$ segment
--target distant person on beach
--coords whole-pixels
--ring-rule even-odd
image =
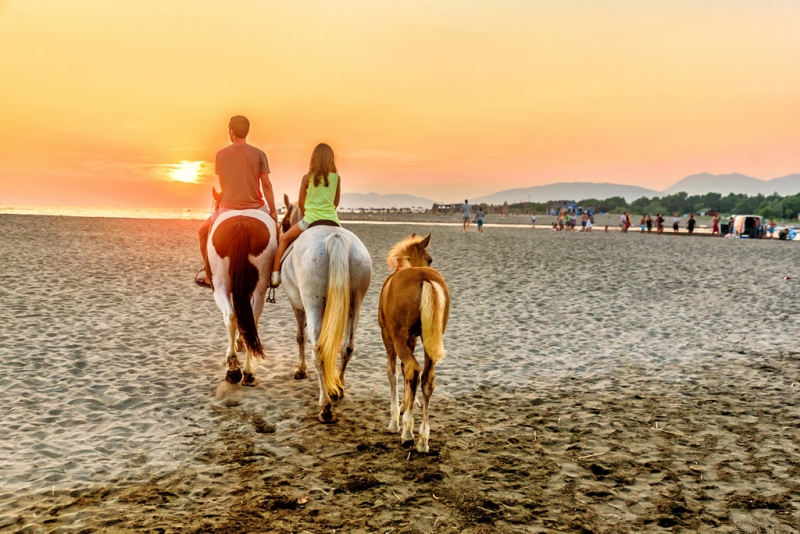
[[[774,219],[770,219],[768,225],[768,231],[770,235],[770,239],[772,239],[777,225],[775,220]]]
[[[482,209],[482,207],[479,207],[476,216],[475,220],[477,224],[478,230],[479,233],[483,233],[483,226],[484,222],[483,220],[485,215]]]
[[[620,224],[621,232],[623,233],[627,233],[627,226],[628,222],[627,218],[627,214],[623,213],[620,217],[619,226]]]
[[[564,216],[562,212],[558,217],[557,219],[557,223],[560,231],[564,228]]]
[[[673,218],[673,226],[672,226],[674,235],[679,233],[679,231],[680,217],[679,217],[676,213]]]
[[[592,217],[587,216],[586,224],[586,228],[585,230],[586,232],[590,232],[592,231],[593,223]]]
[[[231,144],[217,152],[215,162],[215,172],[219,179],[221,193],[216,201],[212,215],[203,223],[198,232],[199,245],[205,268],[205,277],[195,279],[196,284],[202,287],[211,288],[211,274],[207,254],[207,242],[210,231],[214,222],[221,213],[231,210],[258,209],[267,213],[277,222],[277,213],[274,203],[274,195],[269,176],[270,169],[265,152],[245,142],[251,125],[245,116],[234,116],[229,120],[228,131]]]
[[[653,220],[649,214],[648,214],[646,218],[646,223],[647,233],[650,234],[652,230],[653,224]]]
[[[535,226],[536,222],[536,215],[534,214],[533,213],[531,217],[532,225],[533,226]]]
[[[586,226],[588,218],[588,213],[584,211],[581,215],[581,225],[582,227],[580,231],[585,233],[586,229]]]
[[[335,156],[331,147],[323,142],[315,147],[310,160],[308,173],[302,177],[298,199],[298,206],[304,217],[280,237],[270,282],[271,287],[278,287],[281,282],[281,263],[282,257],[289,245],[314,224],[325,224],[331,226],[340,226],[337,211],[340,199],[341,180],[335,164]]]
[[[730,218],[729,216],[728,231],[728,235],[733,236],[735,235],[735,219],[732,215]]]
[[[660,212],[657,216],[656,220],[657,228],[657,234],[659,235],[663,233],[665,220],[663,216]]]
[[[647,225],[647,219],[645,215],[642,215],[642,217],[640,223],[640,233],[644,233]]]
[[[690,214],[687,223],[688,235],[693,235],[693,231],[695,227],[696,223],[696,221],[693,214]]]
[[[606,225],[604,230],[606,234],[607,233],[609,232],[608,226]]]
[[[720,223],[721,219],[719,215],[715,214],[713,218],[712,229],[712,236],[716,234],[717,235],[721,234],[720,233]]]
[[[465,199],[464,203],[461,208],[463,220],[462,224],[464,232],[467,232],[471,217],[471,207],[469,204],[467,199]]]

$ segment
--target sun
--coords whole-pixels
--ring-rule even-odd
[[[174,164],[170,170],[171,177],[175,180],[186,183],[197,183],[199,178],[199,174],[203,161],[187,161],[183,160],[178,164]]]

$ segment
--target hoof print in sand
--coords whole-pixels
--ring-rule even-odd
[[[270,434],[275,433],[276,429],[276,425],[266,422],[262,417],[258,416],[254,416],[252,420],[253,425],[257,433]]]

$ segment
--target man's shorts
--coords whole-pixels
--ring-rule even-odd
[[[470,217],[466,216],[464,217],[463,218],[463,222],[468,222],[470,221]]]
[[[483,226],[483,220],[478,220],[477,223],[478,226],[481,227]]]

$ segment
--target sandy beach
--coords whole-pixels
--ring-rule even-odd
[[[500,227],[464,234],[458,227],[351,224],[373,256],[373,283],[365,301],[354,355],[347,370],[346,398],[337,405],[338,424],[324,426],[317,421],[317,380],[312,366],[307,381],[291,379],[297,355],[294,317],[283,294],[266,308],[259,328],[268,360],[257,363],[254,389],[224,384],[225,328],[211,294],[191,282],[201,264],[196,242],[197,221],[0,215],[0,359],[6,368],[0,387],[4,407],[0,439],[0,532],[344,532],[417,533],[444,532],[800,532],[800,250],[794,243],[593,232],[587,234]],[[431,454],[401,447],[399,434],[388,434],[389,396],[384,351],[376,318],[379,290],[388,271],[383,260],[391,245],[412,232],[433,234],[430,252],[451,290],[452,306],[431,409]]]

